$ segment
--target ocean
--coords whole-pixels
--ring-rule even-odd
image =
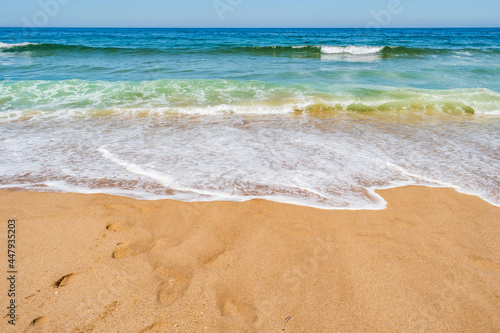
[[[30,29],[0,28],[0,188],[83,193],[106,193],[145,199],[170,199],[193,201],[268,199],[273,201],[327,209],[383,209],[387,204],[374,190],[407,185],[420,185],[455,188],[459,192],[477,195],[495,205],[500,205],[500,29],[161,29]]]

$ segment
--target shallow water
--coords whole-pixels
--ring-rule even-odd
[[[104,192],[149,199],[166,198],[185,200],[242,200],[259,198],[324,208],[384,208],[385,202],[372,191],[378,188],[415,184],[455,187],[459,191],[478,195],[494,204],[500,204],[500,29],[219,29],[43,29],[28,33],[19,29],[0,29],[0,156],[0,187],[79,192]]]

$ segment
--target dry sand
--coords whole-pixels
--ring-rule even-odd
[[[500,332],[500,209],[472,196],[460,194],[451,189],[406,187],[378,191],[388,202],[388,208],[380,211],[328,211],[256,200],[242,203],[225,202],[187,203],[172,201],[142,201],[106,195],[65,194],[0,191],[2,225],[0,250],[4,255],[2,267],[6,267],[6,219],[16,216],[18,223],[18,324],[15,329],[7,325],[7,318],[3,315],[0,331],[5,332],[452,332]],[[6,294],[7,282],[2,278],[2,309],[7,303]]]

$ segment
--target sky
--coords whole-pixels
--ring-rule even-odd
[[[23,27],[27,26],[42,27],[500,27],[500,1],[494,0],[264,0],[93,0],[0,0],[0,27]]]

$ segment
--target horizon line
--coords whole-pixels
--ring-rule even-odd
[[[198,27],[194,26],[189,27],[187,26],[160,26],[156,27],[150,26],[129,26],[131,27],[123,26],[56,26],[34,27],[8,26],[0,26],[0,29],[10,28],[19,29],[31,29],[35,30],[40,29],[366,29],[371,30],[394,29],[498,29],[500,26],[407,26],[385,27],[370,27],[348,26],[326,27],[306,27],[308,26],[300,27],[251,27],[212,27],[202,26]]]

